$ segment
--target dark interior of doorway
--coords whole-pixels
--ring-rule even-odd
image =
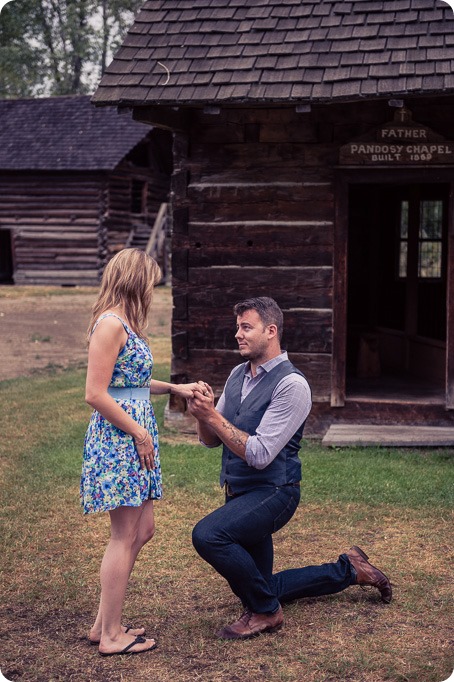
[[[408,401],[443,404],[445,396],[446,312],[446,245],[448,186],[440,184],[389,184],[351,184],[349,191],[348,278],[346,390],[347,399]],[[402,238],[403,206],[407,211],[406,220],[411,206],[411,223],[418,223],[421,205],[434,207],[436,201],[443,210],[442,257],[440,277],[421,277],[421,264],[418,271],[418,233],[423,234],[417,224],[413,225],[416,245],[410,249],[414,265],[408,265],[411,276],[402,271],[402,249],[406,249],[405,259],[409,258],[409,246]]]
[[[0,229],[0,284],[13,284],[13,268],[12,245],[11,230]]]

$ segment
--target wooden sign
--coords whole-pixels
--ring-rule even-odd
[[[407,109],[405,115],[401,115],[401,119],[386,124],[375,130],[375,132],[343,146],[340,150],[339,161],[340,165],[366,165],[370,166],[389,165],[409,165],[454,164],[454,142],[448,141],[427,127],[412,122]]]

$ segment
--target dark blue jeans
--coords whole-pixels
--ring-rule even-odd
[[[304,597],[320,596],[339,592],[355,582],[355,572],[345,554],[340,555],[337,562],[286,570],[273,575],[273,545],[272,534],[284,526],[293,515],[299,503],[300,491],[298,487],[282,486],[258,488],[240,495],[226,498],[226,504],[198,522],[193,531],[193,544],[199,555],[227,580],[232,590],[240,599],[244,607],[255,613],[268,613],[277,611],[281,603]],[[295,555],[302,549],[295,546]]]

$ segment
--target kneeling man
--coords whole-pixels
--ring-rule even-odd
[[[209,448],[223,445],[221,483],[225,490],[225,504],[201,520],[193,529],[193,543],[198,553],[224,577],[243,604],[243,613],[237,621],[222,628],[216,635],[223,639],[247,639],[262,633],[276,631],[283,626],[284,618],[281,604],[296,599],[336,593],[352,585],[369,585],[378,588],[384,602],[390,602],[393,595],[388,577],[368,562],[368,556],[358,547],[354,546],[332,563],[286,570],[273,574],[273,535],[291,519],[299,503],[300,495],[301,465],[298,454],[304,425],[311,408],[311,392],[306,378],[288,359],[280,344],[283,328],[283,314],[276,302],[267,296],[239,302],[233,309],[237,319],[236,339],[245,362],[232,370],[216,408],[213,391],[207,383],[199,382],[200,388],[188,402],[188,409],[196,417],[200,441]]]

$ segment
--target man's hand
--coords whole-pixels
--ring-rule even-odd
[[[188,409],[189,412],[200,421],[206,421],[213,412],[214,410],[214,393],[210,385],[203,381],[199,381],[194,385],[193,396],[187,399]]]
[[[216,447],[220,445],[221,441],[209,424],[216,417],[217,413],[214,406],[214,394],[210,385],[203,381],[199,381],[192,397],[187,400],[188,410],[197,420],[197,431],[201,442],[208,447]]]
[[[207,383],[203,381],[198,381],[195,386],[195,391],[202,393],[205,397],[209,396],[213,398],[214,401],[214,393],[210,385]]]
[[[233,452],[243,459],[245,459],[246,444],[249,434],[238,429],[220,414],[214,407],[214,394],[210,386],[203,381],[199,381],[193,397],[187,401],[189,411],[198,421],[198,431],[200,440],[209,447],[215,447],[222,442]]]

